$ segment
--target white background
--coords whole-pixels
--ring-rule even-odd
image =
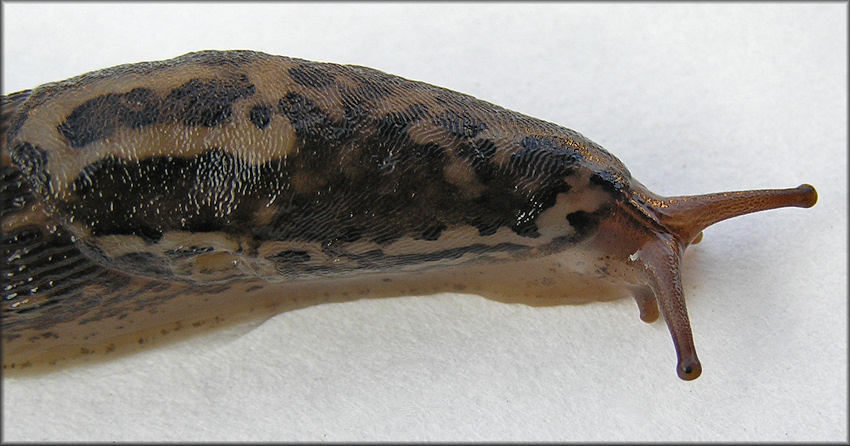
[[[643,324],[632,300],[544,309],[502,304],[469,295],[435,295],[331,304],[280,314],[255,328],[218,333],[96,365],[62,369],[45,376],[3,379],[3,440],[451,440],[847,440],[847,6],[843,4],[457,4],[203,4],[3,4],[3,92],[8,93],[117,64],[169,58],[200,49],[251,49],[315,60],[363,65],[457,90],[577,130],[617,154],[638,180],[662,195],[698,194],[725,190],[816,185],[821,199],[813,209],[784,209],[739,218],[713,226],[686,255],[683,280],[704,375],[692,383],[676,378],[674,353],[665,323]]]

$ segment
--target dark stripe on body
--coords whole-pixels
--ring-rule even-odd
[[[512,256],[521,256],[535,248],[528,246],[510,243],[501,243],[494,246],[476,243],[466,246],[451,248],[427,253],[386,255],[380,248],[361,253],[353,253],[342,251],[333,252],[329,257],[348,260],[340,265],[329,266],[326,259],[312,259],[306,252],[287,250],[267,258],[275,263],[276,269],[282,277],[292,280],[320,277],[333,277],[404,270],[413,267],[419,272],[432,267],[445,266],[441,262],[447,260],[457,260],[468,254],[485,255],[485,259],[479,256],[475,260],[484,261],[488,254],[505,253]]]
[[[57,128],[58,132],[67,140],[71,147],[80,148],[109,136],[122,127],[135,129],[159,123],[169,123],[178,122],[188,126],[214,127],[227,121],[232,116],[232,104],[236,100],[252,96],[255,92],[255,88],[244,74],[228,80],[214,79],[193,79],[172,90],[162,99],[153,90],[138,88],[122,94],[110,93],[89,100],[75,108]]]

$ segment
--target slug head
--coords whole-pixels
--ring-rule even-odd
[[[680,265],[681,255],[688,246],[701,240],[703,229],[715,223],[734,217],[760,211],[785,207],[811,207],[817,202],[817,193],[811,185],[805,184],[796,188],[729,192],[694,196],[660,197],[650,193],[637,184],[629,198],[620,205],[630,223],[627,236],[633,240],[635,250],[628,259],[635,263],[644,284],[654,296],[654,302],[645,290],[635,292],[643,321],[652,322],[657,318],[658,310],[655,306],[656,302],[668,325],[678,357],[677,373],[682,380],[693,380],[701,375],[701,367],[695,349],[680,277]],[[617,225],[621,231],[624,227],[622,223]]]

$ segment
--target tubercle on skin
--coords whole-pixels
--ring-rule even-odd
[[[678,375],[690,381],[700,374],[679,275],[680,257],[689,245],[700,241],[703,228],[730,217],[786,206],[811,207],[818,197],[808,184],[794,189],[736,192],[687,197],[660,197],[645,189],[612,154],[576,132],[451,91],[360,67],[323,64],[247,51],[205,51],[162,62],[121,66],[3,97],[3,228],[16,231],[4,239],[10,277],[16,294],[49,272],[58,278],[25,301],[9,293],[3,307],[4,351],[21,350],[23,332],[35,350],[60,336],[50,322],[61,317],[81,324],[62,324],[65,345],[85,342],[78,335],[97,320],[125,328],[124,318],[157,308],[196,308],[179,298],[188,292],[226,307],[231,287],[259,297],[268,286],[298,289],[308,281],[346,295],[339,283],[361,278],[386,293],[415,293],[416,285],[389,286],[378,280],[404,283],[403,275],[425,274],[441,286],[455,290],[469,281],[496,300],[520,300],[525,292],[533,301],[548,292],[606,299],[632,293],[645,322],[664,314],[679,358]],[[521,278],[504,265],[523,265],[537,281],[526,287],[515,286],[500,276]],[[76,269],[64,269],[31,253],[35,248],[52,252]],[[104,293],[104,305],[82,312],[79,306],[91,303],[91,292]],[[480,278],[489,274],[499,276],[502,292]],[[117,328],[100,331],[128,338]]]

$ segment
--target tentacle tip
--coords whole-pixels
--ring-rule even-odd
[[[684,360],[680,361],[677,367],[677,371],[678,375],[682,380],[689,381],[694,380],[700,376],[702,370],[701,365],[698,359],[694,358],[692,359]]]
[[[639,311],[639,316],[642,321],[646,323],[652,323],[658,320],[660,313],[655,295],[649,288],[641,288],[633,291],[633,296],[637,304]]]
[[[639,318],[644,322],[650,324],[656,322],[659,318],[659,312],[657,307],[653,310],[645,310],[641,309]]]
[[[814,187],[808,184],[802,184],[796,188],[801,195],[802,199],[801,204],[802,207],[809,208],[815,205],[818,200],[818,196],[817,192]]]

